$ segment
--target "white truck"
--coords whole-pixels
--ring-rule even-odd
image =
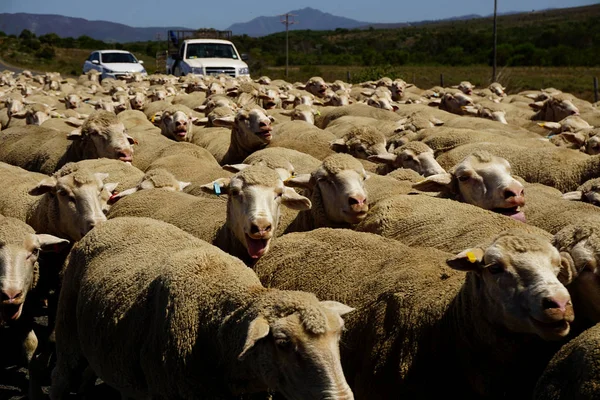
[[[232,42],[228,40],[231,36],[231,31],[219,31],[210,29],[194,30],[168,30],[168,46],[166,62],[166,73],[178,76],[184,76],[189,74],[202,75],[214,75],[225,74],[232,77],[249,76],[249,66],[244,62],[247,58],[245,54],[240,55]]]

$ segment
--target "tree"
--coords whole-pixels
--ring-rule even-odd
[[[30,30],[26,29],[23,29],[19,36],[20,39],[32,39],[36,37]]]

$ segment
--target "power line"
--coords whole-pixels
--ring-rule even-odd
[[[292,20],[290,20],[290,17],[294,17],[298,15],[287,13],[285,14],[280,15],[281,19],[280,22],[283,23],[286,27],[286,65],[285,74],[286,78],[288,77],[289,61],[289,38],[288,40],[289,25],[297,24],[299,22]]]

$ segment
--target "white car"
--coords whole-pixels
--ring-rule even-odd
[[[133,54],[127,51],[117,50],[100,50],[92,52],[86,61],[84,62],[83,69],[84,74],[93,69],[101,72],[101,79],[108,78],[118,79],[119,76],[123,76],[135,72],[140,72],[145,76],[147,73],[143,66],[143,60],[137,60]]]

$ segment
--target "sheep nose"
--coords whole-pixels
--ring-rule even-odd
[[[251,234],[256,235],[264,236],[265,235],[271,231],[272,227],[271,223],[267,221],[255,221],[251,223],[250,232]]]
[[[17,300],[22,296],[22,291],[17,289],[6,289],[1,292],[0,297],[3,303],[4,302],[13,303]]]
[[[349,201],[349,205],[354,208],[357,207],[361,207],[365,205],[366,203],[366,196],[360,195],[353,195],[355,196],[350,196],[348,200]]]
[[[554,296],[550,296],[542,299],[542,306],[544,310],[553,309],[558,309],[565,313],[566,307],[571,302],[569,297]]]

